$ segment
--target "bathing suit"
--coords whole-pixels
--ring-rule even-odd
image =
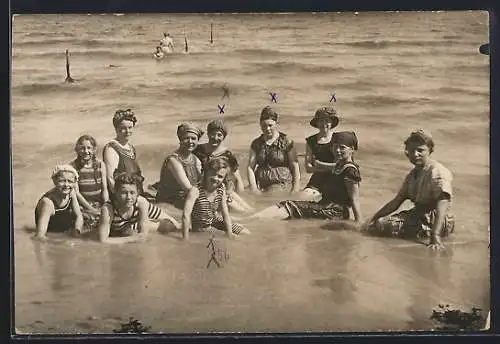
[[[53,198],[53,192],[48,191],[42,198],[46,197],[51,200],[54,206],[55,211],[54,215],[50,217],[48,225],[47,232],[64,232],[73,229],[75,224],[76,216],[73,211],[71,205],[71,198],[70,196],[66,204],[58,208],[56,202]],[[38,206],[35,210],[35,222],[38,226],[38,216],[39,218]]]

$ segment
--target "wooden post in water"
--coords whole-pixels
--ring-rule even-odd
[[[213,44],[213,23],[211,23],[210,36],[210,43]]]
[[[69,52],[67,48],[66,51],[66,76],[65,83],[72,83],[76,81],[70,76],[70,69],[69,56]]]

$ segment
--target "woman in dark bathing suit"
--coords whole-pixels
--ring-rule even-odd
[[[108,188],[110,194],[114,192],[114,178],[117,173],[124,173],[136,174],[141,181],[138,185],[140,195],[144,193],[143,183],[144,179],[141,169],[137,160],[137,156],[135,148],[130,141],[134,128],[137,122],[137,118],[132,110],[129,109],[125,110],[117,110],[113,118],[113,124],[116,134],[116,138],[105,145],[103,151],[103,159],[106,167]]]

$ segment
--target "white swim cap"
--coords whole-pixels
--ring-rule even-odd
[[[59,173],[64,172],[69,172],[74,174],[77,181],[79,176],[75,168],[68,164],[63,164],[61,165],[57,165],[53,171],[51,177],[53,180]]]

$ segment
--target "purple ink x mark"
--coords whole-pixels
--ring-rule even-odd
[[[269,92],[269,93],[271,97],[271,102],[277,103],[277,93],[275,92]]]
[[[223,114],[224,113],[224,109],[225,105],[224,103],[222,106],[218,104],[218,106],[217,104],[219,110],[219,114]]]
[[[336,101],[336,99],[335,94],[334,92],[331,96],[330,102],[332,102],[332,99],[335,103]]]

